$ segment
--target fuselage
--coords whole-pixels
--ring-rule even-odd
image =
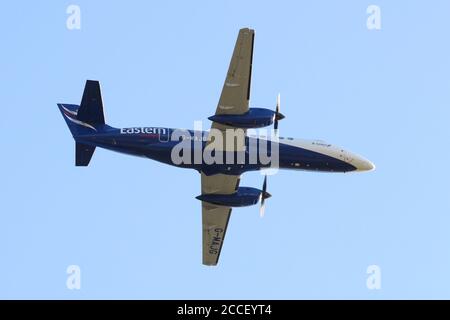
[[[246,134],[243,142],[245,146],[241,152],[224,153],[219,156],[217,151],[213,152],[213,161],[205,156],[208,132],[155,127],[135,127],[118,129],[105,125],[95,133],[80,135],[74,138],[79,142],[106,149],[131,155],[144,157],[178,167],[195,169],[208,175],[220,173],[237,175],[246,172],[272,167],[286,169],[331,172],[371,171],[374,167],[371,162],[358,155],[322,141],[280,137],[276,139]],[[256,151],[257,157],[253,156]],[[181,145],[183,150],[179,151]]]

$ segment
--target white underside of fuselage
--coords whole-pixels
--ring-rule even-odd
[[[319,153],[348,163],[356,168],[356,171],[367,171],[374,170],[375,168],[374,164],[368,160],[361,156],[351,152],[347,151],[340,147],[330,144],[324,141],[318,140],[297,139],[293,138],[279,137],[280,138],[262,136],[248,135],[251,138],[256,138],[276,142],[278,143],[300,148],[311,151]]]

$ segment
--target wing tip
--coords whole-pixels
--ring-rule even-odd
[[[217,262],[213,263],[214,262],[207,262],[203,261],[203,265],[209,267],[215,267],[217,266]]]
[[[242,28],[238,31],[243,32],[248,32],[253,33],[255,32],[254,29],[248,27],[244,27]]]

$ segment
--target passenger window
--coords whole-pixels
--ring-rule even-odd
[[[159,141],[162,142],[168,142],[170,138],[169,129],[167,128],[159,128],[158,133],[159,131]]]

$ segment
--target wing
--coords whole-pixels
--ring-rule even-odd
[[[219,102],[216,110],[216,114],[242,114],[248,111],[249,106],[250,90],[254,36],[254,30],[246,28],[240,30],[235,46],[232,57],[223,87]]]
[[[223,244],[231,213],[231,207],[221,206],[217,206],[206,202],[202,202],[202,214],[203,236],[203,264],[211,266],[217,265]],[[214,193],[223,194],[230,194],[236,191],[239,184],[240,177],[236,176],[220,174],[208,176],[202,173],[201,176],[201,182],[202,194]]]
[[[248,28],[240,29],[233,53],[233,54],[217,108],[215,114],[242,114],[248,112],[249,104],[251,75],[254,35],[254,31]],[[207,202],[202,202],[203,247],[203,264],[212,266],[217,265],[220,255],[229,221],[231,213],[231,207],[214,205]],[[230,194],[235,192],[239,186],[240,176],[232,175],[217,174],[208,176],[203,173],[201,175],[201,184],[202,194]],[[223,146],[216,146],[216,150],[233,151],[240,151],[245,149],[245,142],[231,144],[234,150],[229,150],[224,133]],[[212,128],[223,131],[229,127],[223,125],[213,122]],[[208,136],[208,146],[211,141],[211,136]],[[245,134],[243,130],[241,133]]]
[[[239,32],[229,67],[218,104],[216,110],[216,115],[223,114],[243,114],[249,111],[250,86],[251,80],[254,38],[254,30],[247,28],[242,28]],[[211,128],[223,131],[223,151],[244,151],[244,145],[237,146],[236,150],[230,150],[226,149],[227,144],[225,130],[232,127],[214,122]],[[245,135],[245,130],[240,133]],[[210,136],[207,141],[211,141]]]

